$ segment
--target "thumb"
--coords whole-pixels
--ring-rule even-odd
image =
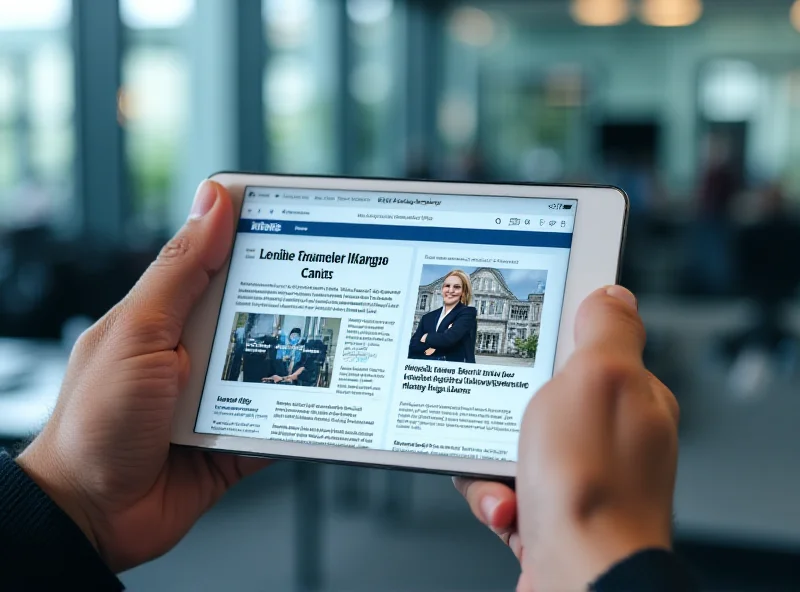
[[[164,247],[161,252],[123,302],[126,317],[131,321],[143,324],[156,334],[148,335],[150,343],[159,349],[174,349],[178,345],[184,324],[195,303],[204,292],[214,274],[223,266],[229,254],[233,238],[233,209],[229,194],[223,186],[207,179],[198,188],[189,218],[181,229]]]
[[[610,286],[595,291],[586,298],[580,306],[576,317],[575,330],[576,351],[596,348],[608,354],[632,355],[641,359],[645,344],[645,330],[637,309],[636,298],[631,292],[620,286]]]

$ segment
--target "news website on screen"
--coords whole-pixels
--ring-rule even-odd
[[[577,200],[286,189],[247,187],[195,430],[199,433],[509,461],[515,461],[519,424],[528,401],[552,375],[577,204]]]

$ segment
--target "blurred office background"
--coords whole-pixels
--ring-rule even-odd
[[[800,580],[792,567],[800,562],[800,306],[800,221],[795,213],[800,201],[800,2],[776,0],[0,0],[0,441],[11,447],[35,431],[53,406],[69,349],[77,334],[121,297],[184,218],[199,180],[223,168],[256,171],[484,180],[618,184],[630,194],[633,210],[622,281],[638,292],[649,333],[648,364],[678,395],[684,415],[676,514],[679,548],[707,590],[797,590]],[[512,554],[472,519],[447,478],[283,463],[238,488],[166,557],[122,576],[133,590],[510,590],[518,577]]]

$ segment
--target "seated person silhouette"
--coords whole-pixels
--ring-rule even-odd
[[[731,375],[732,384],[742,394],[755,395],[774,369],[790,374],[794,372],[797,340],[786,317],[786,304],[792,302],[800,285],[800,266],[793,257],[800,247],[800,222],[788,204],[788,198],[778,183],[769,185],[761,191],[760,218],[739,230],[736,254],[741,291],[756,307],[745,328],[728,338],[726,345],[727,353],[733,360]]]
[[[306,342],[302,358],[299,363],[299,367],[303,368],[302,372],[298,377],[295,384],[299,386],[318,386],[320,374],[326,359],[327,347],[320,339],[313,339]]]
[[[285,367],[280,361],[275,358],[276,349],[279,344],[278,337],[266,335],[262,337],[252,338],[248,339],[243,358],[243,382],[261,382],[265,376],[281,375],[285,375]]]

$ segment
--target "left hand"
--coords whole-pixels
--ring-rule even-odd
[[[420,340],[421,343],[426,343],[426,341],[428,334],[424,334]]]
[[[77,523],[113,571],[123,571],[166,553],[185,535],[202,514],[242,477],[267,465],[268,461],[170,446],[171,425],[177,399],[188,380],[190,361],[180,339],[187,317],[213,276],[226,261],[233,239],[234,223],[232,203],[225,188],[208,180],[199,187],[189,221],[167,245],[130,293],[81,337],[73,350],[55,411],[41,433],[17,460],[21,467]]]
[[[424,352],[426,356],[431,356],[437,351],[433,348],[429,348]]]

